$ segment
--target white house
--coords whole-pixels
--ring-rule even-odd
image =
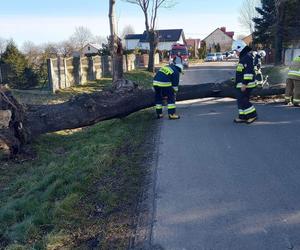
[[[100,50],[103,47],[99,44],[89,43],[85,45],[82,49],[82,54],[85,55],[92,55],[99,54]]]
[[[157,49],[160,50],[171,50],[172,45],[175,43],[185,44],[186,43],[184,33],[182,29],[171,29],[167,30],[158,30],[156,31],[158,35],[159,41]],[[130,50],[138,48],[144,50],[148,50],[150,49],[149,42],[146,31],[145,30],[143,34],[132,34],[128,35],[125,37],[126,43],[126,50]]]
[[[208,50],[210,49],[214,50],[216,45],[220,43],[221,51],[226,51],[231,49],[232,43],[234,41],[233,36],[234,36],[234,32],[227,32],[225,27],[220,27],[222,28],[218,28],[215,30],[204,39],[202,39],[206,42],[206,46]]]
[[[125,49],[130,50],[132,50],[140,48],[139,42],[140,44],[140,39],[141,39],[143,35],[141,34],[129,34],[125,36]]]

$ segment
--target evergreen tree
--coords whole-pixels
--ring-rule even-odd
[[[300,14],[299,16],[300,10],[300,1],[298,0],[289,0],[285,2],[284,9],[285,15],[284,13],[283,25],[284,29],[283,34],[284,38],[284,42],[286,46],[293,44],[294,41],[299,41],[300,39]]]
[[[253,20],[255,24],[255,31],[253,35],[254,37],[254,44],[261,44],[265,47],[271,48],[274,44],[275,33],[274,30],[274,25],[276,21],[275,2],[274,0],[261,0],[261,7],[256,7],[256,11],[258,12],[260,16],[253,19]]]
[[[37,75],[31,67],[29,67],[28,62],[25,57],[18,49],[14,42],[10,41],[7,45],[6,49],[1,58],[1,62],[4,66],[6,75],[5,80],[11,87],[18,88],[25,88],[37,85],[38,83],[38,79]]]

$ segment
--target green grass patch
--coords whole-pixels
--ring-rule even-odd
[[[150,72],[145,69],[139,69],[126,73],[125,74],[125,78],[132,81],[136,82],[141,88],[151,88],[152,86],[154,74]]]
[[[126,249],[133,215],[144,179],[146,168],[144,163],[145,155],[145,142],[153,127],[153,111],[145,110],[123,119],[107,121],[88,128],[54,133],[41,136],[32,144],[37,154],[36,159],[23,162],[0,162],[0,249],[90,249],[94,246],[98,249]],[[79,93],[93,92],[111,83],[108,79],[85,86],[81,86],[60,92],[53,98],[57,101]],[[150,79],[145,88],[150,83],[151,73],[138,71],[125,75],[134,80]],[[36,100],[36,103],[45,103],[45,100]]]

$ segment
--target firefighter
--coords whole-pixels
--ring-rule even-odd
[[[295,106],[299,106],[300,102],[300,56],[296,57],[295,57],[291,64],[290,69],[288,73],[288,77],[286,81],[285,98],[286,103],[289,105],[294,104]]]
[[[264,50],[260,50],[262,51],[254,52],[253,51],[254,61],[255,78],[257,85],[263,87],[264,79],[261,68],[262,68],[262,59],[266,56],[266,52]]]
[[[232,50],[236,51],[236,52],[239,57],[239,62],[237,66],[236,73],[235,83],[237,91],[237,101],[239,116],[233,120],[236,123],[245,123],[249,124],[253,122],[257,119],[257,114],[255,108],[250,101],[250,96],[251,92],[256,86],[255,79],[254,60],[253,55],[251,52],[251,47],[247,46],[245,42],[241,40],[234,41],[232,46]]]
[[[155,90],[156,113],[158,119],[163,118],[163,101],[164,97],[167,97],[168,106],[167,104],[169,119],[173,120],[181,118],[176,113],[176,103],[175,105],[176,98],[176,94],[178,90],[180,75],[183,71],[183,64],[176,64],[172,63],[174,64],[167,65],[161,68],[157,73],[154,78],[153,82],[153,86]]]

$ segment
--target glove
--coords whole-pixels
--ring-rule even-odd
[[[174,92],[177,93],[179,88],[177,87],[173,87]]]

